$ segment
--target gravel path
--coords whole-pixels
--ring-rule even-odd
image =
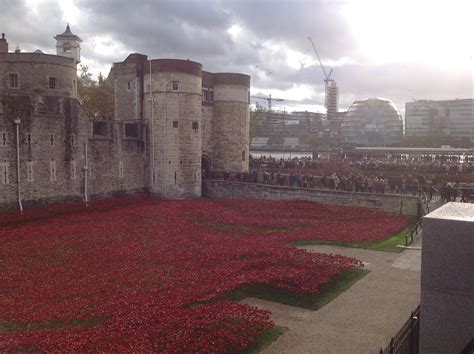
[[[318,311],[314,311],[248,297],[244,302],[251,305],[270,310],[275,323],[290,329],[262,353],[376,353],[390,341],[407,319],[411,311],[417,307],[420,301],[420,268],[421,250],[405,250],[400,254],[334,246],[318,245],[301,247],[310,251],[339,254],[352,256],[364,261],[371,272],[345,292]],[[412,246],[421,247],[421,239]]]

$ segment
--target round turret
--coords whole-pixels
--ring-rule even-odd
[[[58,56],[39,53],[0,53],[0,90],[9,90],[13,92],[33,92],[40,95],[70,97],[76,95],[76,66],[71,58],[62,57]]]
[[[213,77],[214,91],[213,134],[215,141],[213,155],[212,167],[215,171],[238,172],[244,172],[248,171],[249,165],[248,157],[249,153],[249,131],[250,109],[249,103],[250,87],[250,76],[242,74],[228,73],[215,73]]]
[[[145,118],[149,121],[150,137],[150,148],[152,176],[151,190],[164,197],[173,198],[201,197],[201,160],[202,136],[201,113],[201,75],[202,65],[188,60],[165,59],[151,60],[151,75],[152,79],[150,83],[150,61],[144,64],[144,93],[145,97],[144,110]],[[150,91],[152,91],[152,100],[150,100]]]

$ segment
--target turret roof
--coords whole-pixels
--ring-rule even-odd
[[[59,34],[54,37],[55,39],[62,38],[68,38],[75,39],[79,41],[82,41],[79,37],[71,32],[69,24],[67,24],[66,30],[61,34]]]

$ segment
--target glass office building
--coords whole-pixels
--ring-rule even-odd
[[[439,138],[441,137],[455,139],[462,139],[474,141],[474,99],[456,99],[454,100],[419,100],[412,102],[407,102],[405,106],[405,119],[406,129],[405,131],[407,138],[427,137],[428,138]]]

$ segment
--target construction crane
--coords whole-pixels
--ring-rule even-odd
[[[284,101],[284,99],[278,98],[272,98],[271,94],[269,94],[269,97],[251,96],[253,98],[265,100],[268,102],[268,112],[271,112],[272,110],[272,101]]]
[[[325,79],[324,78],[325,86],[325,106],[327,110],[327,117],[330,119],[334,117],[338,111],[338,94],[339,96],[338,88],[335,82],[331,77],[333,71],[332,67],[328,73],[323,65],[319,55],[313,41],[311,37],[308,37],[309,41],[310,41],[315,54],[318,60],[324,75]]]

